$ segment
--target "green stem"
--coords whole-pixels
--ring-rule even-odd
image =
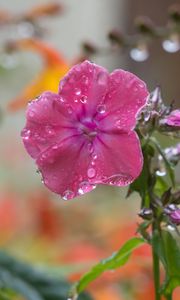
[[[159,292],[160,286],[160,267],[159,258],[155,251],[154,247],[152,245],[152,250],[153,266],[153,274],[154,284],[155,296],[155,300],[161,300],[161,296]],[[157,225],[153,224],[153,233],[156,229],[156,226]]]

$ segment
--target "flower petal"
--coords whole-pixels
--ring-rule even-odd
[[[74,66],[68,73],[60,83],[59,89],[59,93],[64,99],[71,107],[75,114],[79,114],[82,118],[82,113],[85,116],[92,116],[93,113],[96,112],[96,106],[103,101],[103,99],[108,91],[108,87],[109,75],[106,69],[88,61],[85,61],[82,63]]]
[[[59,95],[49,92],[45,92],[36,100],[31,102],[28,107],[26,115],[27,120],[26,125],[21,134],[23,139],[24,144],[28,152],[33,158],[37,158],[37,157],[41,152],[46,150],[48,147],[58,143],[69,136],[77,134],[77,131],[73,127],[73,118],[71,123],[68,118],[68,112],[64,105],[61,101]]]
[[[98,183],[114,185],[119,186],[124,186],[129,184],[138,177],[142,169],[143,162],[143,158],[141,150],[140,143],[136,132],[133,131],[128,134],[102,134],[99,139],[97,139],[94,145],[95,149],[93,154],[95,158],[94,163],[92,167],[96,172],[96,176],[89,181],[92,183]]]
[[[118,129],[127,131],[131,130],[135,127],[136,121],[136,117],[141,108],[146,104],[148,93],[145,83],[132,73],[122,70],[116,70],[110,74],[110,78],[109,89],[105,99],[105,113],[100,115],[95,116],[100,123],[100,128],[105,129],[111,130]]]
[[[85,193],[90,191],[95,188],[95,185],[90,183],[87,172],[91,159],[90,153],[88,150],[88,143],[85,142],[83,136],[77,137],[72,137],[58,145],[49,149],[41,154],[38,158],[36,162],[40,171],[42,174],[45,185],[52,191],[60,195],[64,200],[68,200]]]

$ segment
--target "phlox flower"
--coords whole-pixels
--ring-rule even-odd
[[[118,69],[109,74],[104,68],[88,61],[82,63],[74,66],[60,82],[59,93],[45,92],[36,100],[31,102],[28,107],[26,115],[27,120],[26,125],[22,132],[22,138],[27,151],[35,161],[42,175],[44,183],[50,190],[60,195],[65,201],[90,191],[95,188],[97,184],[103,184],[119,186],[124,186],[129,184],[137,178],[142,170],[143,158],[138,136],[134,130],[136,123],[136,117],[140,110],[146,103],[148,92],[145,83],[137,77],[129,72]]]

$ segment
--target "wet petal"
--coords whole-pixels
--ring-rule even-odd
[[[69,200],[77,196],[85,193],[90,191],[95,188],[95,185],[90,183],[89,180],[87,171],[91,160],[91,156],[88,150],[88,143],[85,142],[82,136],[78,137],[73,137],[60,144],[56,147],[53,147],[42,153],[38,158],[36,162],[40,171],[42,174],[44,183],[49,189],[58,194],[65,200]]]
[[[99,139],[97,139],[94,145],[94,152],[92,155],[95,157],[92,167],[95,171],[95,176],[91,180],[92,183],[100,183],[113,185],[120,186],[128,185],[129,184],[138,177],[142,169],[143,159],[139,140],[135,132],[131,132],[128,134],[102,134]]]
[[[106,69],[95,64],[86,61],[82,63],[74,66],[68,73],[60,83],[59,89],[59,93],[72,108],[75,113],[82,117],[82,115],[87,116],[92,116],[96,110],[97,105],[102,103],[107,92],[108,88],[109,75]]]
[[[27,110],[26,116],[27,120],[26,125],[21,134],[23,139],[24,144],[28,152],[33,158],[37,158],[39,154],[50,146],[56,144],[70,136],[78,134],[77,132],[73,127],[73,123],[69,121],[68,116],[68,112],[66,108],[60,99],[59,95],[49,92],[45,92],[36,100],[30,103]]]
[[[104,130],[114,130],[118,129],[128,131],[134,128],[136,123],[136,117],[141,108],[146,104],[148,93],[145,83],[132,73],[122,70],[116,70],[110,74],[110,80],[108,93],[107,93],[104,105],[105,106],[105,110],[104,114],[99,114],[95,117],[100,123],[100,127]]]

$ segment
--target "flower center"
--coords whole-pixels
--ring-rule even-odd
[[[83,135],[87,138],[91,140],[95,138],[97,136],[98,130],[97,126],[95,122],[91,120],[87,120],[87,119],[85,120],[81,120],[81,124],[80,122],[79,127]]]

